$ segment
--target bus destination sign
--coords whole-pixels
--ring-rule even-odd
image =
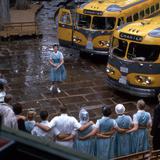
[[[103,15],[103,12],[101,11],[88,10],[85,9],[83,12],[84,14],[97,15]]]
[[[133,35],[121,32],[120,34],[120,38],[131,40],[135,41],[140,42],[144,39],[143,38],[142,36]]]

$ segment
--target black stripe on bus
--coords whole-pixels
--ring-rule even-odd
[[[75,29],[75,31],[76,31],[83,34],[86,38],[87,40],[90,35],[92,38],[93,39],[98,36],[106,35],[110,35],[114,32],[112,31],[102,31],[104,32],[100,31],[95,31],[80,29]]]
[[[122,60],[121,59],[114,56],[112,58],[110,57],[108,61],[108,65],[109,64],[114,67],[118,69],[120,72],[120,67],[124,67],[128,68],[128,73],[124,73],[123,75],[127,75],[129,73],[147,74],[160,74],[160,64],[156,63],[150,63],[136,62],[132,61]]]

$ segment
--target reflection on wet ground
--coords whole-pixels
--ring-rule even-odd
[[[105,103],[114,106],[118,103],[123,103],[126,107],[126,111],[131,114],[136,111],[135,101],[136,102],[138,98],[119,92],[113,90],[109,88],[105,82],[105,65],[107,61],[107,57],[98,58],[89,56],[84,58],[81,58],[78,51],[72,49],[60,48],[64,55],[65,59],[65,65],[67,70],[68,76],[67,80],[62,84],[59,85],[62,90],[61,94],[56,94],[54,95],[50,93],[49,88],[50,84],[49,79],[49,68],[48,58],[50,54],[50,49],[53,43],[58,42],[56,36],[56,26],[53,20],[53,14],[56,9],[55,2],[44,2],[44,7],[39,13],[37,17],[38,22],[41,30],[43,34],[42,38],[15,41],[7,42],[1,42],[0,47],[0,70],[4,73],[6,77],[9,81],[11,88],[10,93],[14,95],[14,101],[23,102],[24,106],[24,114],[26,113],[26,109],[32,107],[36,108],[37,112],[43,109],[48,110],[51,119],[54,116],[59,113],[59,106],[64,105],[68,108],[69,114],[73,115],[78,117],[78,112],[80,107],[85,104],[90,112],[90,116],[93,120],[97,118],[101,115],[101,105]],[[155,99],[154,102],[151,99],[146,101],[150,106],[149,111],[155,104]]]

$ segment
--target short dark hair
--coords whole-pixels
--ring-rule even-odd
[[[57,44],[53,44],[53,49],[55,47],[59,47],[59,45]]]
[[[46,111],[42,111],[41,110],[40,115],[41,120],[46,120],[48,116],[48,112]]]
[[[17,103],[13,104],[13,110],[15,114],[16,115],[20,115],[18,114],[22,113],[22,104],[20,103]]]
[[[14,97],[10,94],[7,94],[4,98],[4,102],[7,103],[9,103],[13,98]]]
[[[67,107],[62,106],[64,107],[60,107],[60,112],[63,113],[67,113]]]
[[[105,117],[109,116],[109,114],[110,116],[112,112],[111,107],[112,106],[107,105],[103,105],[102,108],[102,112]]]
[[[0,90],[3,91],[4,89],[4,84],[2,83],[0,83]]]

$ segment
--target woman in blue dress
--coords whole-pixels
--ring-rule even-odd
[[[78,131],[77,135],[77,139],[75,140],[73,148],[77,151],[80,152],[90,154],[92,156],[93,156],[95,155],[94,151],[95,153],[95,137],[91,136],[85,139],[86,140],[81,140],[80,137],[83,137],[87,135],[92,132],[95,127],[94,125],[90,125],[89,127],[82,131]],[[88,123],[89,119],[89,115],[87,111],[83,108],[80,110],[79,117],[81,126],[82,125],[86,125],[84,124]]]
[[[57,90],[58,93],[62,92],[61,91],[57,86],[57,82],[63,82],[66,78],[66,71],[64,65],[64,61],[63,54],[59,51],[58,50],[58,46],[59,45],[55,44],[53,46],[53,51],[50,57],[49,64],[50,62],[51,68],[50,78],[52,82],[52,86],[50,87],[50,91],[54,91],[53,89]]]
[[[122,156],[126,155],[131,154],[131,134],[129,133],[123,132],[125,133],[117,132],[116,135],[116,141],[115,146],[116,156]],[[125,115],[124,113],[125,111],[125,107],[121,104],[117,104],[115,108],[115,111],[118,116],[116,119],[115,118],[117,124],[119,128],[122,128],[126,130],[126,131],[132,128],[132,120],[130,116],[129,115]]]
[[[97,120],[96,124],[97,132],[96,149],[96,153],[97,159],[102,160],[110,160],[110,159],[115,157],[114,142],[115,144],[115,129],[117,129],[117,125],[115,120],[109,117],[111,114],[112,113],[111,108],[110,106],[104,105],[102,108],[102,112],[103,116],[102,118]]]
[[[149,133],[148,129],[152,126],[152,121],[150,113],[145,111],[144,109],[145,107],[145,102],[142,100],[138,100],[137,105],[138,112],[133,115],[133,121],[134,127],[130,130],[127,132],[132,132],[132,153],[140,152],[145,151],[150,149],[149,138]]]

